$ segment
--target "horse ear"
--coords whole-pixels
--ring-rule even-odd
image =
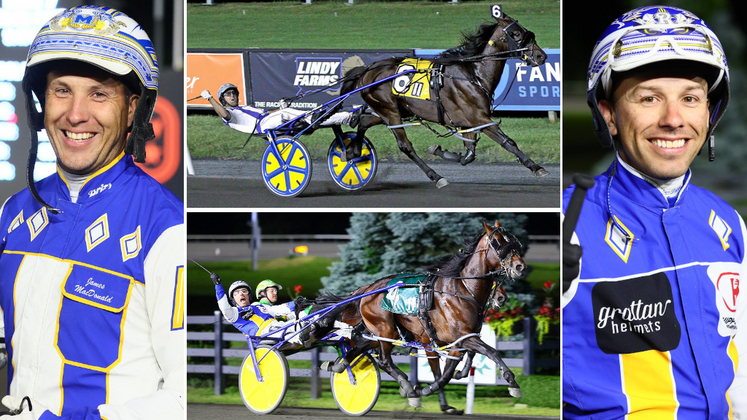
[[[501,227],[500,222],[496,220],[495,223],[495,225],[493,225],[497,228]]]
[[[482,223],[484,229],[486,233],[490,233],[492,230],[488,224],[483,220]]]

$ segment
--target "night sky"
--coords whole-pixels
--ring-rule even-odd
[[[263,234],[347,234],[346,230],[349,226],[350,212],[330,213],[311,212],[277,213],[260,212],[258,216],[259,223]],[[190,212],[187,217],[188,234],[247,234],[251,233],[248,223],[251,219],[251,213],[218,213]],[[536,235],[560,235],[560,223],[558,213],[549,213],[523,213],[528,215],[527,229],[529,234]]]

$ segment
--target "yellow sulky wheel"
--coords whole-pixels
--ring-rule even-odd
[[[266,348],[257,348],[255,352],[259,365],[261,380],[257,379],[252,361],[251,355],[247,355],[243,362],[239,377],[239,388],[242,399],[246,407],[253,412],[259,414],[269,414],[279,406],[283,399],[287,389],[289,378],[289,370],[287,360],[279,351]]]
[[[302,193],[308,185],[312,176],[312,163],[307,148],[298,140],[294,140],[287,136],[281,136],[274,140],[274,147],[269,141],[262,158],[262,170],[263,180],[267,188],[273,193],[282,197],[294,197]]]
[[[348,161],[344,160],[347,148],[350,147],[352,140],[357,134],[353,132],[347,132],[342,134],[340,139],[336,138],[332,142],[328,151],[328,169],[335,183],[346,190],[353,191],[362,189],[374,178],[377,170],[378,162],[377,155],[374,147],[370,140],[364,136],[362,142],[361,157]]]
[[[368,354],[363,354],[354,361],[350,368],[354,378],[352,383],[347,369],[341,373],[332,373],[331,379],[331,389],[335,400],[339,408],[348,415],[353,416],[361,416],[369,412],[374,406],[378,398],[381,384],[381,379],[378,367],[373,358]]]

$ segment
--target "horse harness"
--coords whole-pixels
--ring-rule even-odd
[[[468,301],[481,311],[479,318],[483,317],[485,308],[477,302],[477,298],[464,283],[464,279],[487,279],[494,283],[487,301],[491,302],[498,289],[502,286],[503,282],[498,280],[497,275],[507,272],[509,261],[513,255],[520,252],[521,244],[518,238],[501,226],[491,232],[488,237],[488,247],[473,251],[468,254],[493,251],[498,256],[500,263],[500,270],[494,270],[478,276],[448,277],[455,280],[460,280],[470,296],[466,296],[458,293],[458,286],[454,286],[454,293],[443,290],[435,290],[434,285],[436,278],[443,277],[437,273],[428,273],[423,282],[419,284],[418,318],[433,343],[437,338],[437,334],[428,313],[433,307],[435,293],[450,295]],[[506,241],[502,246],[494,237],[496,232],[500,233]]]
[[[462,62],[493,61],[507,60],[516,57],[526,62],[536,46],[534,42],[535,37],[534,33],[523,28],[517,21],[512,19],[509,24],[502,28],[503,36],[498,40],[507,44],[509,50],[463,58],[455,61]],[[493,101],[492,92],[481,83],[471,68],[470,78],[466,78],[445,74],[447,64],[440,64],[428,70],[431,74],[430,87],[434,94],[437,111],[438,125],[447,126],[445,119],[448,115],[445,110],[441,99],[440,92],[444,85],[444,78],[455,80],[464,80],[478,87],[492,105]],[[457,130],[453,121],[449,116],[449,126],[453,128],[445,135],[441,135],[426,124],[422,119],[418,118],[420,123],[441,137],[453,135],[465,141],[472,142],[476,141],[464,137],[458,134],[461,130]],[[523,32],[518,38],[510,35],[510,28],[516,26]],[[469,130],[465,130],[460,132],[480,131],[487,126],[482,126]],[[515,80],[515,76],[506,92],[510,91]],[[488,45],[495,45],[495,41],[489,40]],[[495,125],[500,123],[488,124]]]

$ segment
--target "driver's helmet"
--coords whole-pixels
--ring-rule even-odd
[[[282,286],[269,279],[267,279],[262,281],[257,285],[256,292],[257,299],[259,299],[266,296],[265,293],[265,289],[269,288],[270,287],[275,287],[279,290],[282,290]]]
[[[238,306],[234,299],[232,294],[238,289],[243,288],[247,289],[251,301],[252,288],[244,281],[239,280],[232,283],[229,287],[228,293],[228,297],[229,301],[232,306]]]
[[[691,61],[705,64],[703,77],[708,81],[710,105],[710,125],[708,133],[709,138],[726,108],[729,97],[729,75],[727,61],[721,44],[718,38],[703,20],[686,10],[668,6],[646,6],[627,12],[615,20],[601,36],[594,47],[587,74],[587,101],[592,111],[598,139],[604,147],[613,148],[614,143],[598,105],[599,100],[611,97],[613,73],[624,72],[654,63],[670,60]]]
[[[33,168],[36,158],[38,142],[37,132],[43,129],[43,115],[47,75],[51,70],[61,68],[71,61],[83,62],[100,68],[118,78],[134,93],[140,96],[124,152],[133,155],[135,162],[145,162],[145,142],[155,137],[150,120],[154,110],[158,91],[159,69],[154,47],[147,34],[137,22],[118,10],[104,6],[84,5],[67,9],[51,19],[44,25],[33,40],[29,49],[22,86],[26,97],[32,141],[29,157],[28,183],[33,196],[46,207],[51,208],[38,197],[33,184]],[[42,113],[38,112],[31,92],[36,94],[42,106]]]
[[[234,85],[230,83],[226,83],[221,86],[220,87],[218,91],[218,98],[221,104],[222,105],[226,107],[227,103],[223,97],[223,96],[226,92],[230,90],[234,90],[236,91],[236,95],[238,96],[239,92],[238,88]]]

